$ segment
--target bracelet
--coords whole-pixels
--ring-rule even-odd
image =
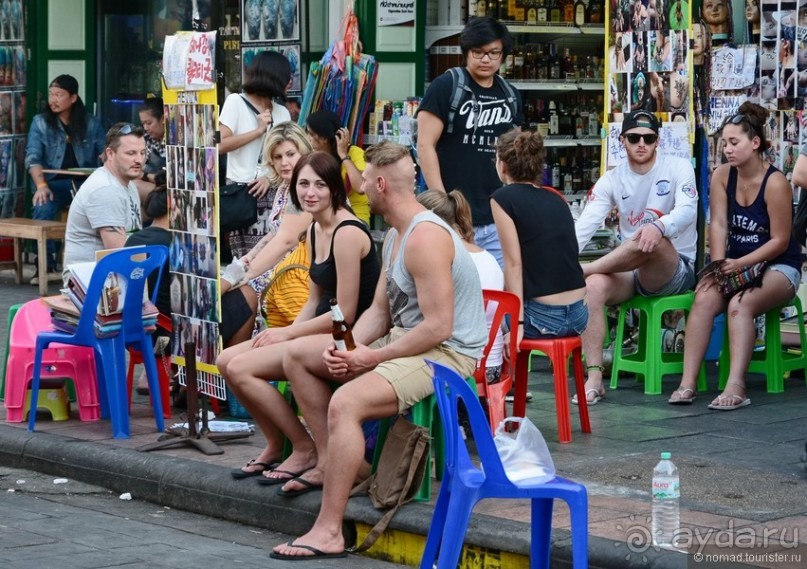
[[[650,225],[657,229],[660,233],[663,238],[664,236],[664,231],[654,222],[653,221]]]
[[[347,161],[345,160],[350,160],[350,156],[346,156],[342,158],[341,161],[342,162]]]
[[[39,190],[37,189],[47,188],[48,186],[48,184],[44,181],[36,185],[36,189]]]

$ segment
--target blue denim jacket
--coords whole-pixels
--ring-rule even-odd
[[[45,120],[44,114],[40,113],[34,117],[29,130],[26,146],[25,166],[26,172],[32,165],[38,165],[46,169],[57,169],[61,168],[65,153],[67,136],[61,124],[57,130],[49,128]],[[92,115],[87,115],[87,132],[84,140],[72,139],[72,145],[79,167],[88,168],[101,166],[98,156],[105,150],[105,135],[100,120]]]

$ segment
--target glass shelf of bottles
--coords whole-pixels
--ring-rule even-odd
[[[563,36],[585,35],[590,36],[605,36],[605,28],[604,24],[589,24],[582,26],[576,26],[571,23],[551,23],[533,24],[522,22],[514,22],[502,21],[507,27],[511,34],[533,34]],[[440,39],[462,33],[463,26],[442,25],[444,26],[425,26],[425,44],[427,48]]]
[[[595,136],[589,136],[577,138],[570,136],[547,135],[543,137],[543,143],[545,147],[553,147],[560,148],[580,146],[600,146],[603,138]]]
[[[529,80],[509,79],[510,83],[515,87],[520,90],[561,91],[575,91],[579,90],[588,91],[604,91],[605,86],[602,81],[592,81],[584,79],[569,81]]]

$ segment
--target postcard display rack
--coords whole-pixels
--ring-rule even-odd
[[[708,146],[708,174],[723,161],[723,150],[718,131],[726,119],[736,114],[741,104],[747,100],[757,103],[769,110],[765,133],[770,145],[766,158],[790,179],[801,146],[807,143],[807,114],[804,109],[807,92],[807,0],[764,0],[745,3],[734,1],[726,3],[721,18],[703,18],[703,24],[694,24],[695,32],[703,34],[708,56],[703,61],[702,93]],[[696,73],[700,67],[696,61]]]
[[[22,0],[4,1],[0,10],[0,218],[24,217],[26,172],[24,168],[26,125],[26,79],[25,20],[26,10]]]
[[[451,67],[463,65],[458,37],[468,16],[483,15],[495,17],[507,25],[514,42],[514,52],[501,63],[500,74],[521,91],[525,121],[543,135],[547,150],[544,182],[563,192],[570,203],[582,201],[591,186],[599,177],[601,169],[602,125],[605,90],[604,73],[605,3],[601,0],[577,1],[577,15],[574,0],[499,1],[469,0],[430,0],[427,12],[426,42],[428,52],[427,77],[430,81]]]
[[[606,75],[608,84],[607,105],[606,166],[608,170],[626,161],[625,149],[620,141],[621,123],[625,113],[638,110],[653,112],[661,121],[658,153],[675,155],[692,161],[693,153],[695,116],[693,104],[692,58],[689,4],[685,2],[663,3],[622,0],[609,7],[607,18],[607,31],[608,54],[606,60]],[[655,6],[664,6],[662,11],[657,10]]]
[[[215,32],[181,32],[167,38],[163,56],[166,150],[169,226],[172,236],[170,251],[170,283],[173,335],[172,360],[179,368],[180,383],[186,386],[187,372],[185,346],[195,345],[194,361],[199,392],[226,401],[226,386],[215,365],[222,344],[219,328],[221,322],[218,217],[218,152],[215,137],[218,127],[218,110],[215,86]]]

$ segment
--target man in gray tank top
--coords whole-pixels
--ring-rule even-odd
[[[274,548],[273,558],[311,557],[316,551],[329,554],[343,553],[342,520],[350,491],[364,463],[364,441],[361,426],[364,421],[394,416],[433,393],[431,373],[423,358],[444,362],[465,377],[472,374],[488,337],[479,278],[473,262],[457,234],[440,219],[417,202],[414,195],[414,165],[406,147],[384,141],[367,151],[363,187],[374,213],[381,214],[390,227],[383,249],[384,266],[372,306],[362,314],[352,330],[357,349],[347,352],[336,351],[330,335],[303,338],[291,344],[283,360],[287,378],[293,383],[295,396],[313,436],[318,454],[309,471],[285,484],[281,493],[322,485],[324,490],[320,513],[312,529],[302,537]],[[327,382],[343,383],[333,394]]]

